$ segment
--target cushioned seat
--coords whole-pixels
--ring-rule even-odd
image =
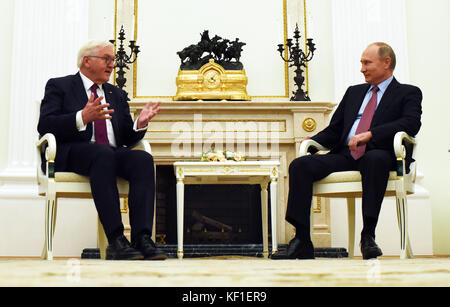
[[[56,172],[55,175],[55,181],[58,182],[89,182],[89,177],[81,175],[71,172]],[[121,178],[117,178],[118,185],[119,184],[129,184],[126,180]]]
[[[344,182],[360,182],[361,180],[361,175],[359,171],[344,171],[340,172],[337,172],[333,173],[319,181],[316,182],[318,183],[323,183]],[[390,172],[389,180],[394,180],[398,179],[397,173],[395,171],[391,171],[393,172]]]

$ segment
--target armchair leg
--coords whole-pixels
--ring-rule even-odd
[[[152,237],[151,237],[154,243],[155,242],[156,244],[156,216],[157,212],[156,199],[156,188],[155,186],[155,190],[154,205],[153,203],[154,208],[152,232]],[[155,164],[154,166],[154,182],[156,182],[156,181],[157,175],[156,177],[157,168]]]
[[[57,207],[55,194],[52,195],[47,195],[46,199],[45,218],[45,240],[43,250],[41,255],[41,259],[49,260],[53,260],[53,236],[55,227],[56,219],[56,213]]]
[[[403,189],[399,185],[402,186],[404,182],[400,182],[397,186],[396,197],[396,202],[398,225],[400,233],[400,258],[403,259],[409,258],[413,258],[412,248],[411,247],[408,232],[408,222],[407,202],[406,195]]]
[[[152,234],[151,239],[152,237],[153,242],[157,243],[156,234],[156,199],[155,197],[154,204],[154,212],[153,219]]]
[[[348,252],[349,258],[353,258],[354,256],[355,235],[355,198],[347,198],[347,204],[348,224]]]
[[[274,253],[278,251],[278,244],[277,240],[278,236],[277,231],[277,214],[278,206],[277,202],[278,198],[277,189],[277,180],[272,179],[270,183],[270,195],[271,217],[271,224],[272,246],[272,253]]]
[[[98,219],[97,226],[98,224],[97,231],[97,245],[100,250],[100,253],[101,259],[105,260],[106,258],[106,249],[108,244],[108,240],[104,231],[104,229],[99,218]]]
[[[411,246],[409,236],[408,234],[406,249],[406,258],[410,259],[414,258],[414,257]]]

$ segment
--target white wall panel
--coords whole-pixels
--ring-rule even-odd
[[[243,48],[241,60],[249,80],[247,90],[250,96],[285,96],[285,77],[284,64],[280,58],[276,45],[283,42],[283,1],[263,0],[193,0],[189,1],[181,0],[170,0],[168,1],[138,1],[137,28],[137,40],[142,49],[137,66],[137,97],[144,96],[174,96],[176,92],[175,78],[177,76],[180,60],[176,52],[192,44],[197,44],[200,40],[200,33],[204,30],[209,30],[210,38],[216,35],[232,40],[238,38],[247,44]]]

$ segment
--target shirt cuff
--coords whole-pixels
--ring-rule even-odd
[[[78,131],[85,131],[87,127],[88,126],[84,124],[82,118],[82,110],[81,110],[76,113],[76,124]]]
[[[137,132],[146,131],[148,127],[148,123],[147,126],[144,127],[139,129],[137,127],[138,117],[134,122],[133,128],[135,132],[136,131]]]

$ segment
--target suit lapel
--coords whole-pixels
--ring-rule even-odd
[[[363,102],[365,96],[370,87],[370,85],[369,84],[365,84],[359,88],[353,95],[350,99],[351,103],[349,108],[346,112],[348,115],[348,119],[346,122],[346,126],[345,131],[347,135],[357,117],[359,111]]]
[[[73,84],[73,88],[74,96],[81,107],[82,109],[85,106],[89,98],[88,99],[79,71],[78,73],[74,75]]]
[[[88,97],[85,89],[79,71],[78,73],[74,75],[73,82],[73,93],[77,105],[75,107],[76,110],[82,110],[85,106],[89,98]],[[87,126],[85,133],[87,134],[87,138],[90,139],[92,136],[93,130],[92,123],[88,123]]]
[[[362,89],[356,93],[355,102],[356,103],[352,104],[351,114],[356,118],[357,115],[360,109],[368,90],[369,90],[370,86],[369,84],[366,84],[360,88]]]
[[[394,78],[393,79],[387,88],[374,114],[374,116],[371,125],[377,124],[378,119],[383,117],[382,115],[385,110],[390,106],[392,99],[393,101],[395,91],[396,89],[399,85],[398,81]]]
[[[345,104],[344,127],[339,143],[345,142],[348,135],[355,121],[360,108],[363,102],[365,96],[370,86],[370,85],[366,84],[355,86],[352,88],[354,89],[345,100]]]
[[[116,135],[116,139],[117,139],[118,131],[118,116],[117,112],[119,111],[117,107],[117,103],[115,95],[113,93],[112,87],[109,83],[104,83],[103,85],[103,89],[105,96],[106,102],[110,104],[109,110],[110,109],[114,109],[115,112],[111,114],[112,120],[111,118],[111,122],[113,127],[114,133]]]

